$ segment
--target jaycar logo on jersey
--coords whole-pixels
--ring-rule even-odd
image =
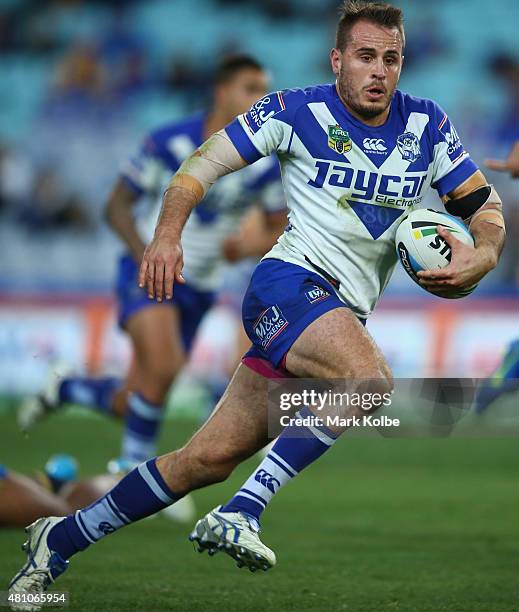
[[[419,204],[423,197],[422,192],[427,179],[427,172],[406,172],[404,176],[385,174],[357,169],[346,163],[332,162],[325,160],[316,160],[315,165],[317,171],[315,177],[308,180],[307,184],[315,188],[322,188],[327,185],[348,190],[348,198],[365,202],[390,206],[407,207]]]
[[[245,121],[250,131],[254,134],[264,125],[264,123],[281,111],[286,110],[281,91],[268,95],[256,102],[244,116]]]
[[[331,295],[328,291],[317,285],[313,285],[311,289],[306,291],[305,294],[308,300],[312,304],[321,301],[327,298]]]
[[[397,137],[397,146],[402,158],[406,161],[413,163],[421,157],[421,152],[419,140],[415,134],[411,132],[406,132]]]
[[[363,143],[363,147],[365,151],[369,153],[382,154],[387,154],[387,148],[383,139],[379,138],[364,138]]]
[[[253,329],[259,340],[262,348],[266,349],[271,343],[282,331],[288,325],[288,321],[284,316],[279,306],[273,305],[262,312],[254,324]]]

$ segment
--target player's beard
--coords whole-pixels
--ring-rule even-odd
[[[362,90],[356,89],[341,68],[338,76],[337,83],[338,88],[341,98],[347,105],[347,106],[363,119],[369,120],[377,117],[385,112],[389,106],[391,101],[394,89],[390,91],[386,89],[385,97],[380,102],[365,103],[361,102],[360,98]]]

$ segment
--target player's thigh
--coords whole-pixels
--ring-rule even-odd
[[[0,526],[25,526],[42,516],[66,516],[69,512],[69,507],[65,500],[59,498],[28,477],[10,471],[0,482]]]
[[[311,323],[299,336],[292,345],[286,356],[286,367],[289,372],[297,377],[351,379],[390,379],[390,370],[381,352],[371,336],[353,313],[348,308],[336,308],[325,313]]]
[[[143,373],[147,375],[155,371],[159,374],[163,372],[168,373],[175,373],[183,363],[185,356],[180,333],[180,316],[177,308],[170,304],[153,304],[136,312],[127,320],[125,328],[131,339],[135,358],[135,366],[131,371],[132,376],[137,380]]]
[[[170,474],[172,490],[185,490],[193,486],[197,487],[226,477],[238,463],[251,456],[268,442],[267,393],[268,380],[244,366],[240,363],[227,389],[207,421],[179,451],[175,451],[158,459],[158,465],[162,474]]]

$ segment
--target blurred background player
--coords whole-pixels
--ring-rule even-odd
[[[33,477],[29,477],[0,464],[0,527],[23,527],[43,514],[54,513],[59,516],[64,516],[93,501],[106,492],[118,482],[120,475],[107,474],[94,476],[87,479],[78,480],[78,466],[74,458],[68,455],[59,454],[51,457],[47,462],[43,471],[36,472]]]
[[[489,377],[482,380],[477,389],[474,401],[474,409],[479,413],[483,412],[495,401],[499,398],[508,393],[519,390],[519,338],[511,342],[497,368]],[[517,141],[506,160],[499,160],[489,159],[485,161],[485,165],[489,168],[496,171],[509,173],[512,178],[519,178],[519,141]]]
[[[184,231],[186,283],[177,285],[173,302],[151,301],[137,285],[137,271],[146,245],[151,239],[160,208],[162,193],[172,172],[176,172],[183,160],[213,133],[223,127],[268,91],[268,75],[258,61],[248,55],[237,55],[223,60],[215,75],[212,108],[206,113],[199,113],[181,121],[165,125],[150,134],[136,155],[126,162],[109,198],[105,211],[107,222],[125,244],[126,250],[120,259],[117,286],[119,324],[130,337],[134,355],[126,380],[114,377],[95,378],[62,376],[55,372],[45,393],[28,399],[21,407],[20,422],[27,429],[39,418],[68,403],[82,405],[106,414],[118,416],[126,415],[126,426],[123,438],[120,465],[129,467],[154,455],[166,396],[190,349],[200,321],[213,304],[222,280],[225,259],[235,262],[251,256],[261,256],[272,246],[287,224],[278,163],[274,157],[267,158],[220,182],[197,209]],[[240,223],[255,204],[261,212],[252,214],[241,228]],[[142,196],[148,196],[147,206],[140,208]]]

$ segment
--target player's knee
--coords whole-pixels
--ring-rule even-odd
[[[371,406],[369,406],[363,411],[368,414],[372,414],[378,410],[383,406],[389,405],[394,386],[392,377],[389,371],[389,377],[382,375],[376,378],[372,378],[366,381],[365,390],[367,399],[367,403],[371,402]]]
[[[337,378],[342,380],[351,381],[352,385],[352,390],[364,398],[363,403],[363,414],[370,414],[376,412],[382,405],[387,406],[394,387],[394,382],[391,370],[386,362],[380,359],[375,359],[368,368],[365,364],[355,365],[352,367],[349,363]]]
[[[374,360],[372,364],[366,366],[366,364],[354,364],[346,363],[342,367],[340,363],[336,364],[334,379],[335,378],[343,380],[360,381],[366,381],[366,384],[369,384],[378,389],[383,389],[388,392],[392,391],[394,383],[392,374],[390,369],[385,361]]]
[[[388,363],[383,359],[380,364],[380,368],[381,373],[384,377],[386,379],[386,383],[388,387],[388,392],[392,393],[394,389],[394,379],[392,371]]]

